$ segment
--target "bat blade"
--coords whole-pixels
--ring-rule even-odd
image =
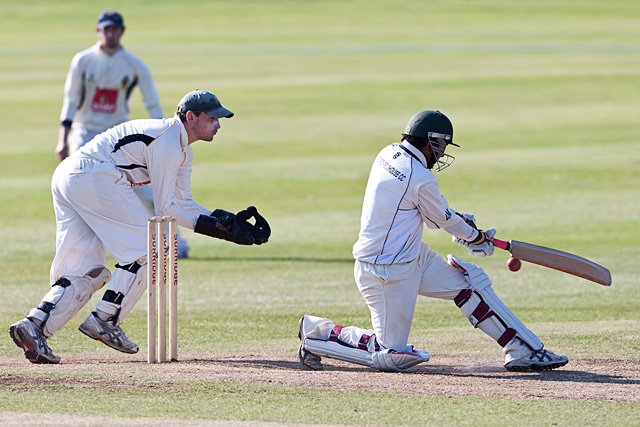
[[[611,286],[611,275],[608,269],[587,259],[574,254],[515,240],[504,241],[494,238],[493,242],[495,246],[510,252],[512,256],[521,260],[536,264],[570,274],[607,286]]]

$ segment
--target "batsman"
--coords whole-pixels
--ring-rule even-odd
[[[415,114],[408,122],[400,142],[389,145],[378,154],[371,169],[364,197],[359,238],[353,248],[355,281],[370,310],[372,329],[338,325],[325,318],[305,314],[299,321],[298,334],[301,341],[298,352],[299,359],[307,369],[323,370],[322,356],[371,367],[381,371],[404,371],[413,366],[431,360],[428,351],[415,349],[408,341],[418,295],[453,301],[470,323],[497,342],[505,355],[504,366],[508,371],[532,371],[556,369],[568,364],[568,358],[546,349],[537,335],[527,328],[494,292],[491,280],[482,268],[451,255],[446,259],[429,248],[428,244],[422,241],[424,225],[431,229],[442,229],[452,235],[453,242],[464,246],[471,255],[481,257],[493,255],[495,229],[477,230],[474,215],[456,212],[442,195],[434,171],[441,171],[452,163],[454,157],[444,152],[449,145],[459,147],[453,140],[453,125],[441,111],[426,110]]]
[[[100,134],[60,163],[54,172],[51,185],[56,222],[56,252],[50,271],[51,287],[38,306],[32,309],[25,318],[10,326],[9,335],[31,363],[55,364],[60,362],[46,341],[68,322],[89,301],[93,294],[109,283],[95,309],[78,328],[82,333],[116,350],[130,354],[138,352],[138,345],[129,339],[120,326],[146,290],[147,260],[147,229],[148,211],[134,191],[135,186],[151,184],[156,216],[170,216],[176,218],[179,225],[198,233],[244,245],[259,245],[267,242],[270,235],[269,225],[253,206],[234,214],[221,209],[212,211],[192,200],[191,177],[194,155],[191,144],[199,140],[212,141],[221,127],[220,118],[231,118],[235,114],[224,107],[213,93],[196,89],[185,95],[179,103],[174,118],[134,120],[116,126]],[[113,274],[105,267],[107,250],[117,261]]]

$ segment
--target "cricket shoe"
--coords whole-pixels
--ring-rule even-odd
[[[187,244],[185,243],[178,246],[178,258],[181,259],[187,259],[188,257],[189,252],[189,248]]]
[[[321,357],[309,352],[305,349],[304,344],[306,338],[304,335],[303,328],[304,316],[299,320],[298,331],[298,337],[300,340],[300,344],[298,350],[298,355],[299,359],[303,366],[307,369],[318,371],[324,370],[324,366],[321,362]]]
[[[80,326],[79,330],[86,335],[114,349],[124,353],[133,354],[137,353],[139,349],[138,345],[127,338],[124,331],[119,327],[98,318],[96,313],[92,312]]]
[[[9,331],[11,337],[16,345],[23,349],[25,356],[31,363],[38,364],[58,364],[60,361],[60,357],[56,356],[48,346],[46,340],[43,335],[42,329],[29,319],[26,318],[10,326]]]
[[[567,364],[569,360],[565,355],[558,355],[549,350],[543,349],[540,350],[522,358],[505,363],[504,367],[509,371],[515,372],[532,371],[552,370],[563,366]]]

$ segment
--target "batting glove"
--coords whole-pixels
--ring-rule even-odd
[[[470,255],[478,257],[484,257],[493,255],[494,251],[494,246],[492,240],[496,233],[496,229],[492,228],[486,231],[479,230],[479,235],[474,241],[470,242],[464,240],[453,236],[451,240],[455,243],[465,247]]]

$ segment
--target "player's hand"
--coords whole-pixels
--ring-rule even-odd
[[[69,154],[69,149],[67,139],[68,139],[68,135],[70,131],[70,125],[62,124],[59,129],[58,141],[55,149],[56,155],[62,162]]]
[[[200,215],[195,225],[194,232],[229,241],[241,245],[253,245],[255,242],[254,238],[247,232],[242,229],[237,223],[235,215],[226,211],[218,210],[210,215]],[[213,216],[217,213],[221,216]],[[227,212],[221,215],[220,215],[223,212]]]
[[[249,233],[254,239],[254,244],[259,245],[267,242],[271,234],[271,230],[269,225],[265,218],[260,214],[254,206],[250,206],[236,214],[236,221],[242,230]],[[254,224],[251,224],[248,220],[254,217]]]
[[[68,155],[68,147],[66,143],[62,142],[58,142],[58,143],[55,150],[56,154],[56,155],[60,161],[64,160]]]
[[[216,209],[208,216],[204,215],[200,215],[195,225],[194,232],[225,240],[226,240],[242,245],[258,245],[267,243],[271,233],[270,227],[265,218],[260,215],[255,207],[251,206],[235,214],[221,209]],[[252,218],[255,220],[253,224],[247,221]]]
[[[496,233],[496,229],[492,228],[486,231],[479,230],[479,236],[472,243],[453,236],[452,241],[455,243],[465,247],[470,255],[478,257],[484,257],[493,255],[494,251],[494,246],[492,240]]]

